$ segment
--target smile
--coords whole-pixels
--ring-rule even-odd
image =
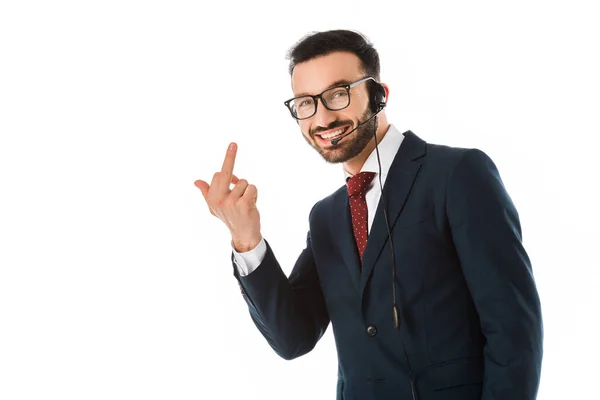
[[[346,126],[341,128],[337,128],[315,135],[325,141],[329,141],[334,138],[342,135],[342,134],[350,127]]]

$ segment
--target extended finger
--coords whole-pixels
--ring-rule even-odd
[[[237,148],[236,144],[232,142],[230,146],[228,147],[224,162],[221,171],[216,173],[211,184],[214,192],[218,194],[219,197],[226,196],[229,192],[229,188],[232,180],[233,174],[233,170]]]
[[[237,151],[237,147],[236,143],[232,142],[229,146],[227,150],[225,158],[223,163],[221,172],[222,172],[228,176],[232,175],[235,162],[235,159]]]

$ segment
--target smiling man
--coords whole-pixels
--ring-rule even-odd
[[[542,322],[540,304],[528,255],[522,245],[518,214],[491,159],[480,150],[456,148],[426,143],[411,131],[401,132],[387,121],[384,111],[390,91],[388,86],[380,82],[378,52],[360,33],[340,30],[310,34],[293,47],[289,55],[293,97],[284,102],[307,142],[328,162],[342,164],[345,181],[332,194],[316,203],[310,212],[306,246],[298,258],[289,277],[284,274],[267,240],[261,236],[256,187],[232,174],[237,147],[233,142],[227,151],[221,171],[215,174],[211,183],[196,181],[212,214],[221,219],[231,231],[233,269],[254,322],[274,350],[285,359],[294,359],[312,350],[331,322],[338,352],[337,398],[348,400],[499,400],[535,400],[542,362]]]
[[[369,106],[369,86],[374,82],[370,79],[379,79],[378,59],[372,71],[362,71],[358,57],[354,53],[337,51],[317,58],[309,62],[298,63],[292,70],[292,88],[296,94],[295,98],[286,102],[294,118],[295,108],[302,114],[299,122],[304,137],[321,155],[325,160],[331,163],[345,162],[344,169],[353,174],[358,173],[375,146],[373,139],[374,120],[368,125],[360,126],[354,137],[332,144],[331,139],[340,137],[358,125],[359,121],[366,121],[371,113]],[[320,95],[325,97],[325,104],[317,114],[316,102],[308,93],[318,93],[323,88],[328,88]],[[389,125],[383,113],[378,116],[380,135],[384,135]],[[351,85],[349,91],[339,85]],[[382,84],[387,94],[388,90],[386,85]],[[349,77],[340,79],[335,77]],[[375,52],[370,56],[376,56]]]

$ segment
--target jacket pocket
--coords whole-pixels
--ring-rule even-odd
[[[460,386],[475,384],[481,384],[483,380],[483,360],[479,357],[472,357],[448,361],[432,365],[420,373],[418,379],[423,387],[424,385],[431,390],[436,391],[447,389]]]

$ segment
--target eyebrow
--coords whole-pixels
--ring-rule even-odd
[[[346,85],[351,83],[352,82],[346,79],[340,79],[330,84],[325,90],[329,89],[336,86],[342,85]],[[296,95],[293,97],[299,97],[309,95],[311,94],[304,92]]]

